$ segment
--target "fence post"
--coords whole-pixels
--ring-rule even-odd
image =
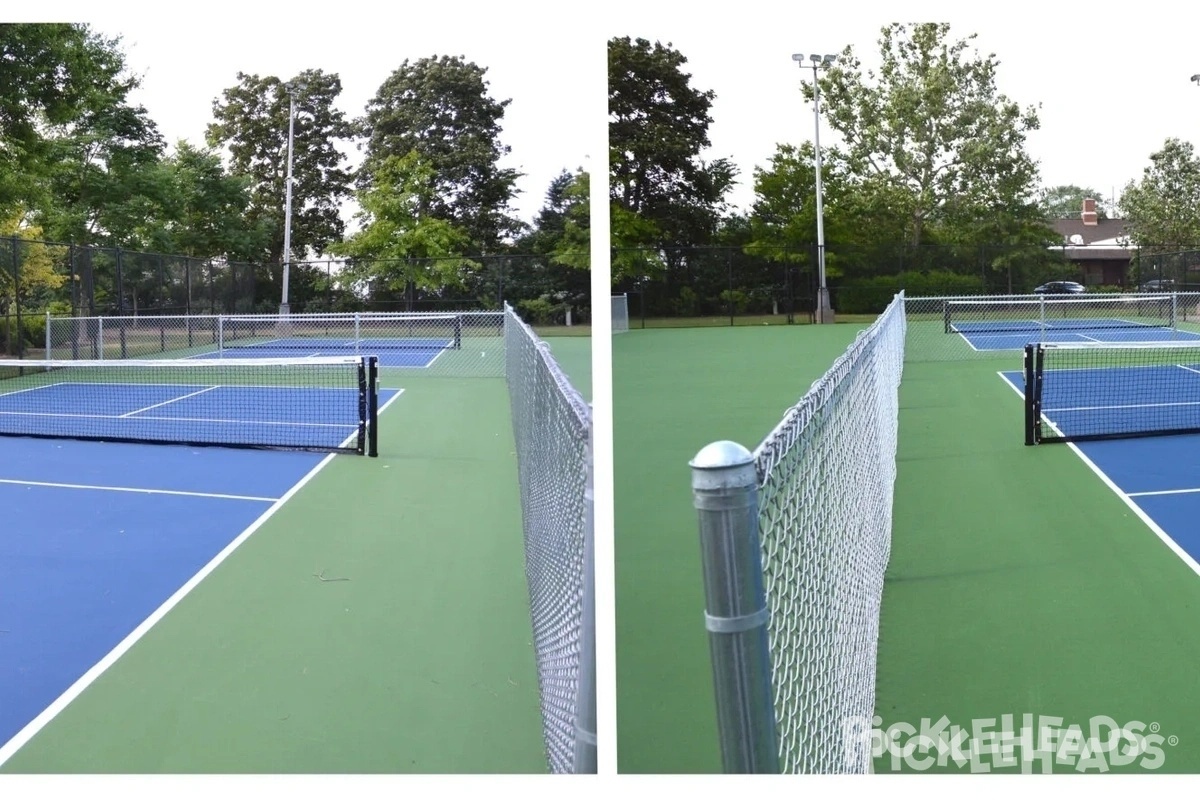
[[[11,259],[13,279],[13,295],[15,310],[17,346],[16,351],[17,358],[24,358],[24,334],[21,307],[21,286],[19,256],[19,237],[14,234],[11,239]]]
[[[585,490],[584,567],[580,662],[576,701],[576,717],[574,771],[578,774],[597,774],[597,744],[595,614],[594,533],[594,433],[589,424],[587,480]]]
[[[694,506],[698,513],[706,605],[705,618],[709,636],[722,763],[725,773],[779,773],[779,767],[768,636],[769,611],[765,596],[758,525],[757,475],[753,456],[745,447],[730,441],[718,441],[703,447],[691,462]]]

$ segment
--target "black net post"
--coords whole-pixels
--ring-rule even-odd
[[[368,430],[367,456],[372,457],[378,457],[378,372],[377,357],[372,356],[368,358],[367,374],[368,394],[367,400]]]

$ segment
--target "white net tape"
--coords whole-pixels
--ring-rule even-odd
[[[505,327],[507,374],[519,471],[527,575],[545,742],[552,772],[575,772],[574,759],[580,712],[578,698],[582,658],[594,659],[594,649],[584,617],[585,543],[590,535],[589,494],[591,409],[554,360],[548,347],[509,307]]]
[[[848,723],[873,717],[876,659],[883,580],[890,552],[898,427],[898,390],[904,361],[906,321],[903,295],[898,295],[883,313],[809,390],[754,452],[759,479],[759,519],[765,587],[770,615],[769,633],[781,771],[796,773],[865,772],[869,765],[869,743],[846,739]]]

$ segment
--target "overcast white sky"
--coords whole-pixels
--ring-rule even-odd
[[[730,157],[742,168],[742,183],[732,198],[743,209],[753,200],[752,168],[766,163],[777,143],[811,141],[814,129],[812,105],[804,103],[798,87],[812,79],[811,67],[802,71],[791,59],[792,53],[837,53],[850,44],[866,67],[878,65],[878,31],[889,22],[946,21],[956,39],[977,32],[976,47],[983,53],[995,53],[1000,62],[997,77],[999,90],[1023,107],[1040,104],[1041,129],[1029,135],[1028,150],[1040,164],[1043,185],[1076,184],[1119,195],[1126,182],[1137,179],[1168,136],[1200,142],[1200,87],[1189,78],[1200,71],[1200,48],[1195,45],[1200,16],[1191,6],[1154,0],[1115,4],[1078,0],[1065,3],[1020,1],[976,4],[939,2],[769,2],[742,0],[720,8],[706,4],[685,12],[681,7],[613,0],[605,5],[609,33],[670,42],[688,58],[694,86],[716,91],[709,157]],[[835,140],[831,132],[822,127],[822,146]]]
[[[338,106],[351,117],[360,116],[380,85],[404,60],[439,55],[459,55],[487,69],[490,96],[498,100],[511,99],[502,122],[502,142],[513,149],[505,164],[527,174],[518,183],[517,212],[528,221],[541,207],[548,183],[563,169],[590,168],[587,126],[601,124],[580,87],[585,70],[603,70],[604,42],[584,20],[565,12],[562,4],[524,2],[488,3],[472,0],[415,4],[345,0],[317,3],[268,3],[209,0],[201,4],[166,4],[115,0],[105,3],[50,0],[31,9],[13,11],[40,21],[87,22],[104,35],[121,35],[129,66],[145,81],[137,99],[144,104],[170,144],[181,138],[201,145],[214,99],[237,82],[238,71],[287,78],[309,67],[339,74],[344,89]],[[0,17],[32,21],[4,10]]]
[[[1029,135],[1029,150],[1040,165],[1044,185],[1075,183],[1118,195],[1126,182],[1139,178],[1150,157],[1170,135],[1194,141],[1200,136],[1200,87],[1188,79],[1200,70],[1193,18],[1162,0],[1147,0],[1111,7],[1095,2],[1053,3],[1022,0],[971,10],[951,1],[784,3],[774,0],[743,0],[723,6],[643,0],[607,0],[602,6],[532,1],[377,4],[368,0],[270,5],[224,0],[174,7],[132,0],[90,5],[74,0],[53,0],[34,9],[37,18],[88,22],[105,33],[123,35],[130,66],[144,76],[143,101],[167,138],[201,142],[213,99],[235,82],[238,70],[287,77],[311,66],[340,74],[344,89],[340,107],[356,116],[389,73],[406,58],[455,53],[487,67],[492,97],[512,100],[504,119],[503,141],[513,149],[507,163],[526,173],[516,207],[529,220],[541,206],[546,186],[563,169],[590,168],[605,126],[600,99],[587,96],[605,70],[605,41],[616,34],[670,42],[686,56],[695,87],[716,91],[709,157],[730,157],[741,169],[741,183],[731,198],[742,209],[751,203],[753,167],[764,164],[779,142],[798,143],[813,137],[812,107],[801,99],[799,84],[812,78],[791,60],[792,52],[838,52],[849,43],[868,66],[876,62],[878,30],[889,21],[946,20],[957,37],[978,33],[977,48],[999,56],[998,88],[1022,106],[1040,105],[1041,130]],[[823,127],[823,144],[835,141],[832,132]]]

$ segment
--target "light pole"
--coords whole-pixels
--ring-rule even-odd
[[[289,113],[285,212],[284,251],[284,260],[282,278],[282,293],[279,316],[287,316],[289,312],[289,280],[291,249],[291,226],[293,175],[293,158],[295,103],[295,93],[303,88],[301,84],[289,83],[284,85],[289,97]]]
[[[816,317],[818,323],[834,323],[834,313],[830,303],[826,279],[824,234],[823,229],[823,198],[821,174],[821,153],[819,141],[820,113],[818,68],[831,66],[836,59],[836,55],[825,55],[811,54],[809,58],[814,77],[815,156],[816,180],[815,184],[816,196],[818,271],[818,291]],[[805,59],[803,54],[793,54],[792,58],[804,69]]]

